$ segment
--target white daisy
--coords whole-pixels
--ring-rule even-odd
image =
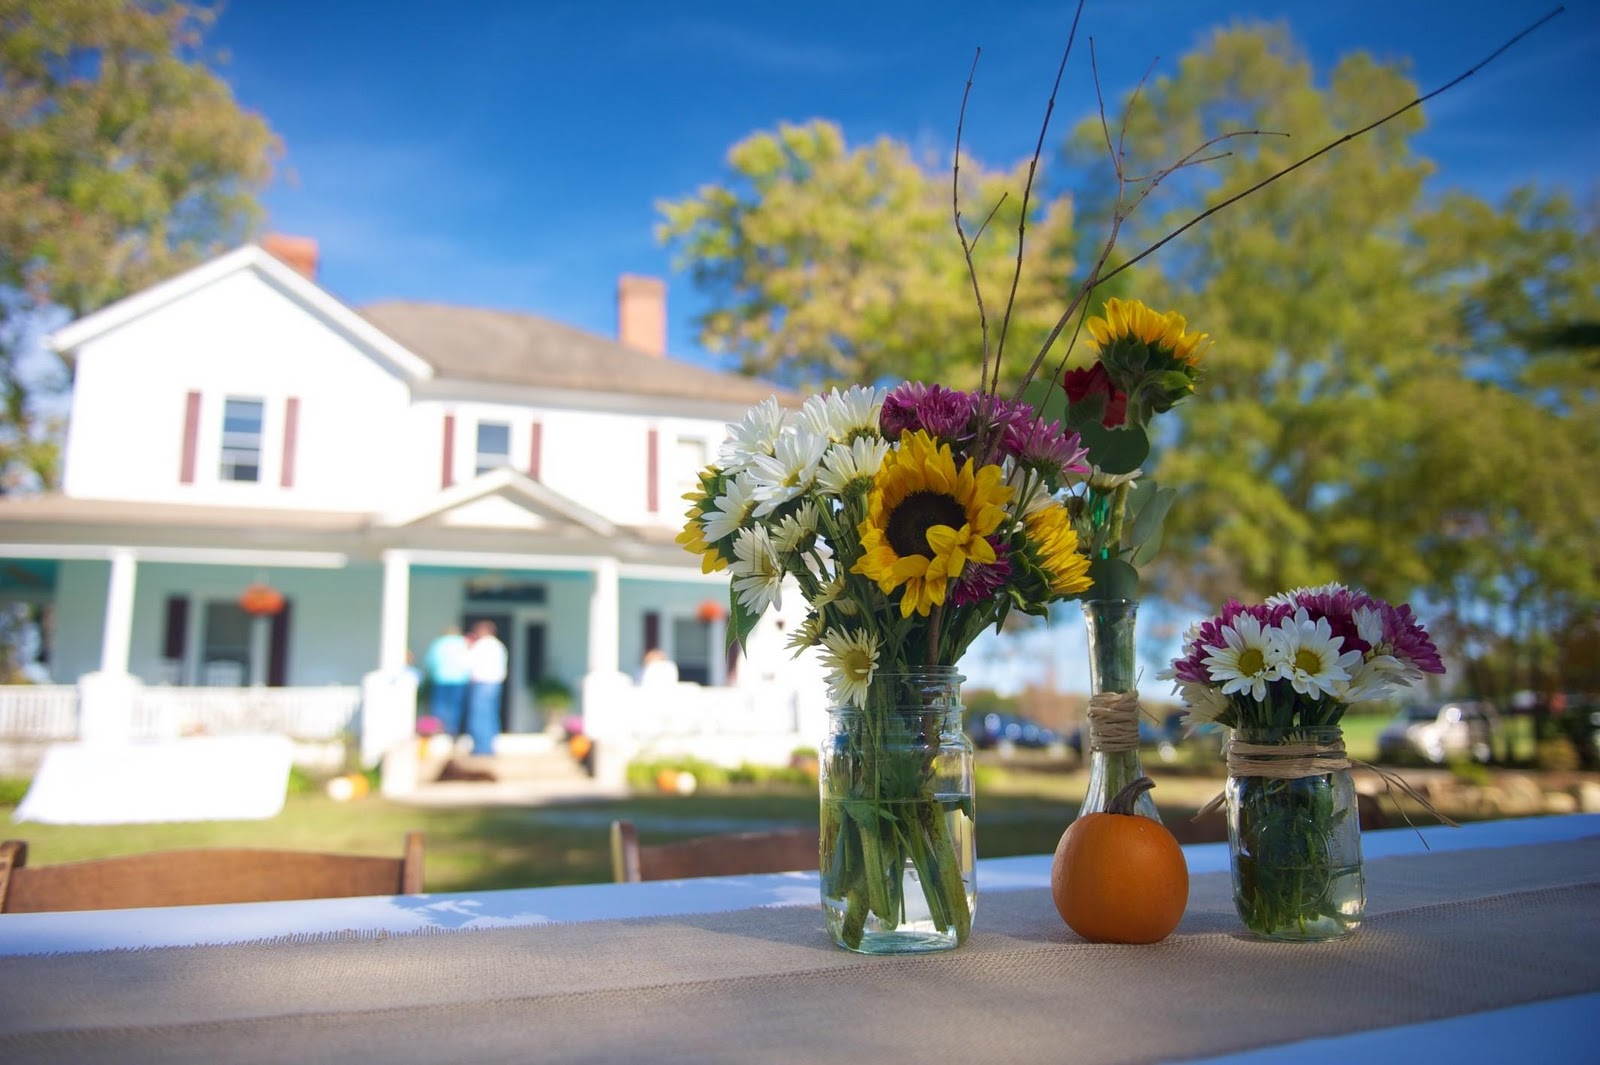
[[[877,667],[879,651],[876,637],[869,631],[847,633],[831,628],[822,638],[821,662],[829,671],[825,677],[830,705],[863,707],[870,684]]]
[[[809,548],[817,532],[819,520],[819,513],[816,504],[808,500],[792,513],[781,519],[772,530],[772,540],[778,551],[786,553]]]
[[[1392,656],[1380,655],[1361,662],[1352,670],[1350,680],[1335,685],[1335,695],[1342,702],[1350,704],[1384,699],[1391,695],[1397,686],[1406,686],[1409,682],[1403,679],[1405,666]]]
[[[784,414],[774,395],[752,407],[740,422],[727,424],[728,435],[719,449],[718,464],[731,474],[747,468],[756,457],[773,454],[774,445],[783,427]]]
[[[842,392],[836,390],[828,396],[829,431],[830,439],[842,442],[849,442],[857,439],[877,437],[880,432],[880,417],[883,404],[888,393],[887,389],[856,385]]]
[[[1359,638],[1370,646],[1364,664],[1351,681],[1352,689],[1364,673],[1373,673],[1391,688],[1409,686],[1422,680],[1424,674],[1408,660],[1395,656],[1393,647],[1384,640],[1385,627],[1382,611],[1372,607],[1358,607],[1353,612],[1352,618]],[[1380,694],[1363,696],[1369,700],[1387,697],[1393,691],[1385,691]],[[1353,697],[1349,701],[1363,701]]]
[[[754,511],[756,517],[765,517],[784,504],[808,492],[816,482],[821,460],[829,445],[827,438],[798,425],[793,431],[784,433],[777,439],[773,455],[757,456],[752,462],[750,472],[756,483],[755,495],[758,502]]]
[[[740,602],[753,614],[759,616],[770,606],[781,607],[782,586],[785,574],[780,557],[772,542],[766,526],[740,530],[734,544],[735,561],[731,564],[732,586]]]
[[[786,649],[792,649],[793,657],[797,657],[805,651],[820,644],[822,636],[822,618],[814,611],[808,614],[804,622],[791,633],[785,645]]]
[[[1205,645],[1203,649],[1211,653],[1202,661],[1212,681],[1223,684],[1219,695],[1225,696],[1237,693],[1246,693],[1257,702],[1266,702],[1267,685],[1281,676],[1281,669],[1273,659],[1270,638],[1258,619],[1249,614],[1242,614],[1220,630],[1224,646]]]
[[[1007,507],[1019,517],[1025,519],[1031,517],[1038,512],[1054,506],[1058,501],[1044,482],[1039,479],[1033,479],[1028,495],[1025,499],[1018,494],[1013,496],[1013,502]],[[1018,468],[1012,470],[1006,481],[1015,489],[1020,489],[1021,483],[1027,472]]]
[[[1142,468],[1123,474],[1112,474],[1103,472],[1098,466],[1092,466],[1088,482],[1091,488],[1102,491],[1108,491],[1124,484],[1130,484],[1142,476]]]
[[[713,509],[707,512],[702,520],[705,540],[709,543],[715,543],[737,531],[750,519],[756,503],[754,496],[755,482],[748,474],[742,473],[726,480],[724,484],[725,491],[713,503]]]
[[[1332,598],[1341,593],[1350,595],[1350,588],[1337,582],[1331,582],[1324,585],[1312,587],[1308,586],[1291,590],[1273,595],[1266,600],[1267,606],[1298,606],[1302,595],[1307,598],[1325,596]]]
[[[864,491],[869,489],[890,447],[889,442],[879,437],[861,437],[849,444],[834,444],[825,452],[817,479],[818,488],[828,496],[843,497],[854,491]]]
[[[1334,635],[1327,619],[1319,616],[1313,623],[1303,607],[1293,617],[1284,619],[1270,634],[1273,658],[1282,677],[1289,680],[1295,691],[1303,695],[1335,697],[1340,686],[1349,683],[1351,673],[1362,661],[1361,652],[1353,650],[1341,653],[1342,640]]]
[[[1229,700],[1215,686],[1193,682],[1186,682],[1176,685],[1176,690],[1187,708],[1183,720],[1186,727],[1215,722],[1230,708]]]

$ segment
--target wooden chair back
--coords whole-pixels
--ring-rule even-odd
[[[819,868],[819,828],[813,827],[715,835],[641,847],[633,823],[622,819],[611,824],[611,850],[614,881],[629,882],[697,877],[815,870]]]
[[[27,844],[17,839],[0,843],[0,912],[11,913],[152,907],[422,893],[423,883],[423,839],[420,831],[406,834],[402,856],[392,858],[296,851],[216,848],[166,851],[34,867],[26,866]]]

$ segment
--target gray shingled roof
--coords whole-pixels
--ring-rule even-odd
[[[752,405],[776,393],[784,404],[798,403],[798,397],[753,378],[706,369],[666,357],[655,356],[557,322],[525,314],[421,302],[393,301],[365,306],[359,314],[433,366],[440,377],[551,388],[671,397]]]

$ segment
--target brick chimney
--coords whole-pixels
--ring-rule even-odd
[[[618,340],[627,346],[657,356],[666,356],[666,283],[658,278],[634,275],[621,275],[618,285]]]
[[[262,248],[310,280],[315,281],[319,259],[319,249],[317,241],[313,238],[270,233],[263,236],[260,243]]]

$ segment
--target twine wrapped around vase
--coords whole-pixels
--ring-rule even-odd
[[[1091,696],[1087,712],[1088,726],[1087,750],[1102,752],[1116,752],[1137,750],[1140,742],[1138,722],[1139,714],[1144,713],[1154,718],[1139,702],[1136,691],[1122,692],[1101,692]]]
[[[1348,757],[1342,737],[1327,742],[1291,741],[1273,744],[1259,744],[1229,738],[1224,751],[1229,775],[1236,777],[1258,777],[1274,779],[1297,779],[1358,767],[1372,771],[1384,782],[1393,802],[1393,791],[1399,789],[1440,822],[1450,827],[1460,827],[1457,823],[1436,809],[1430,801],[1399,775],[1374,764]],[[1220,792],[1196,813],[1195,820],[1221,807],[1226,797]],[[1394,805],[1409,827],[1416,831],[1427,848],[1427,842],[1401,805],[1395,800]]]

